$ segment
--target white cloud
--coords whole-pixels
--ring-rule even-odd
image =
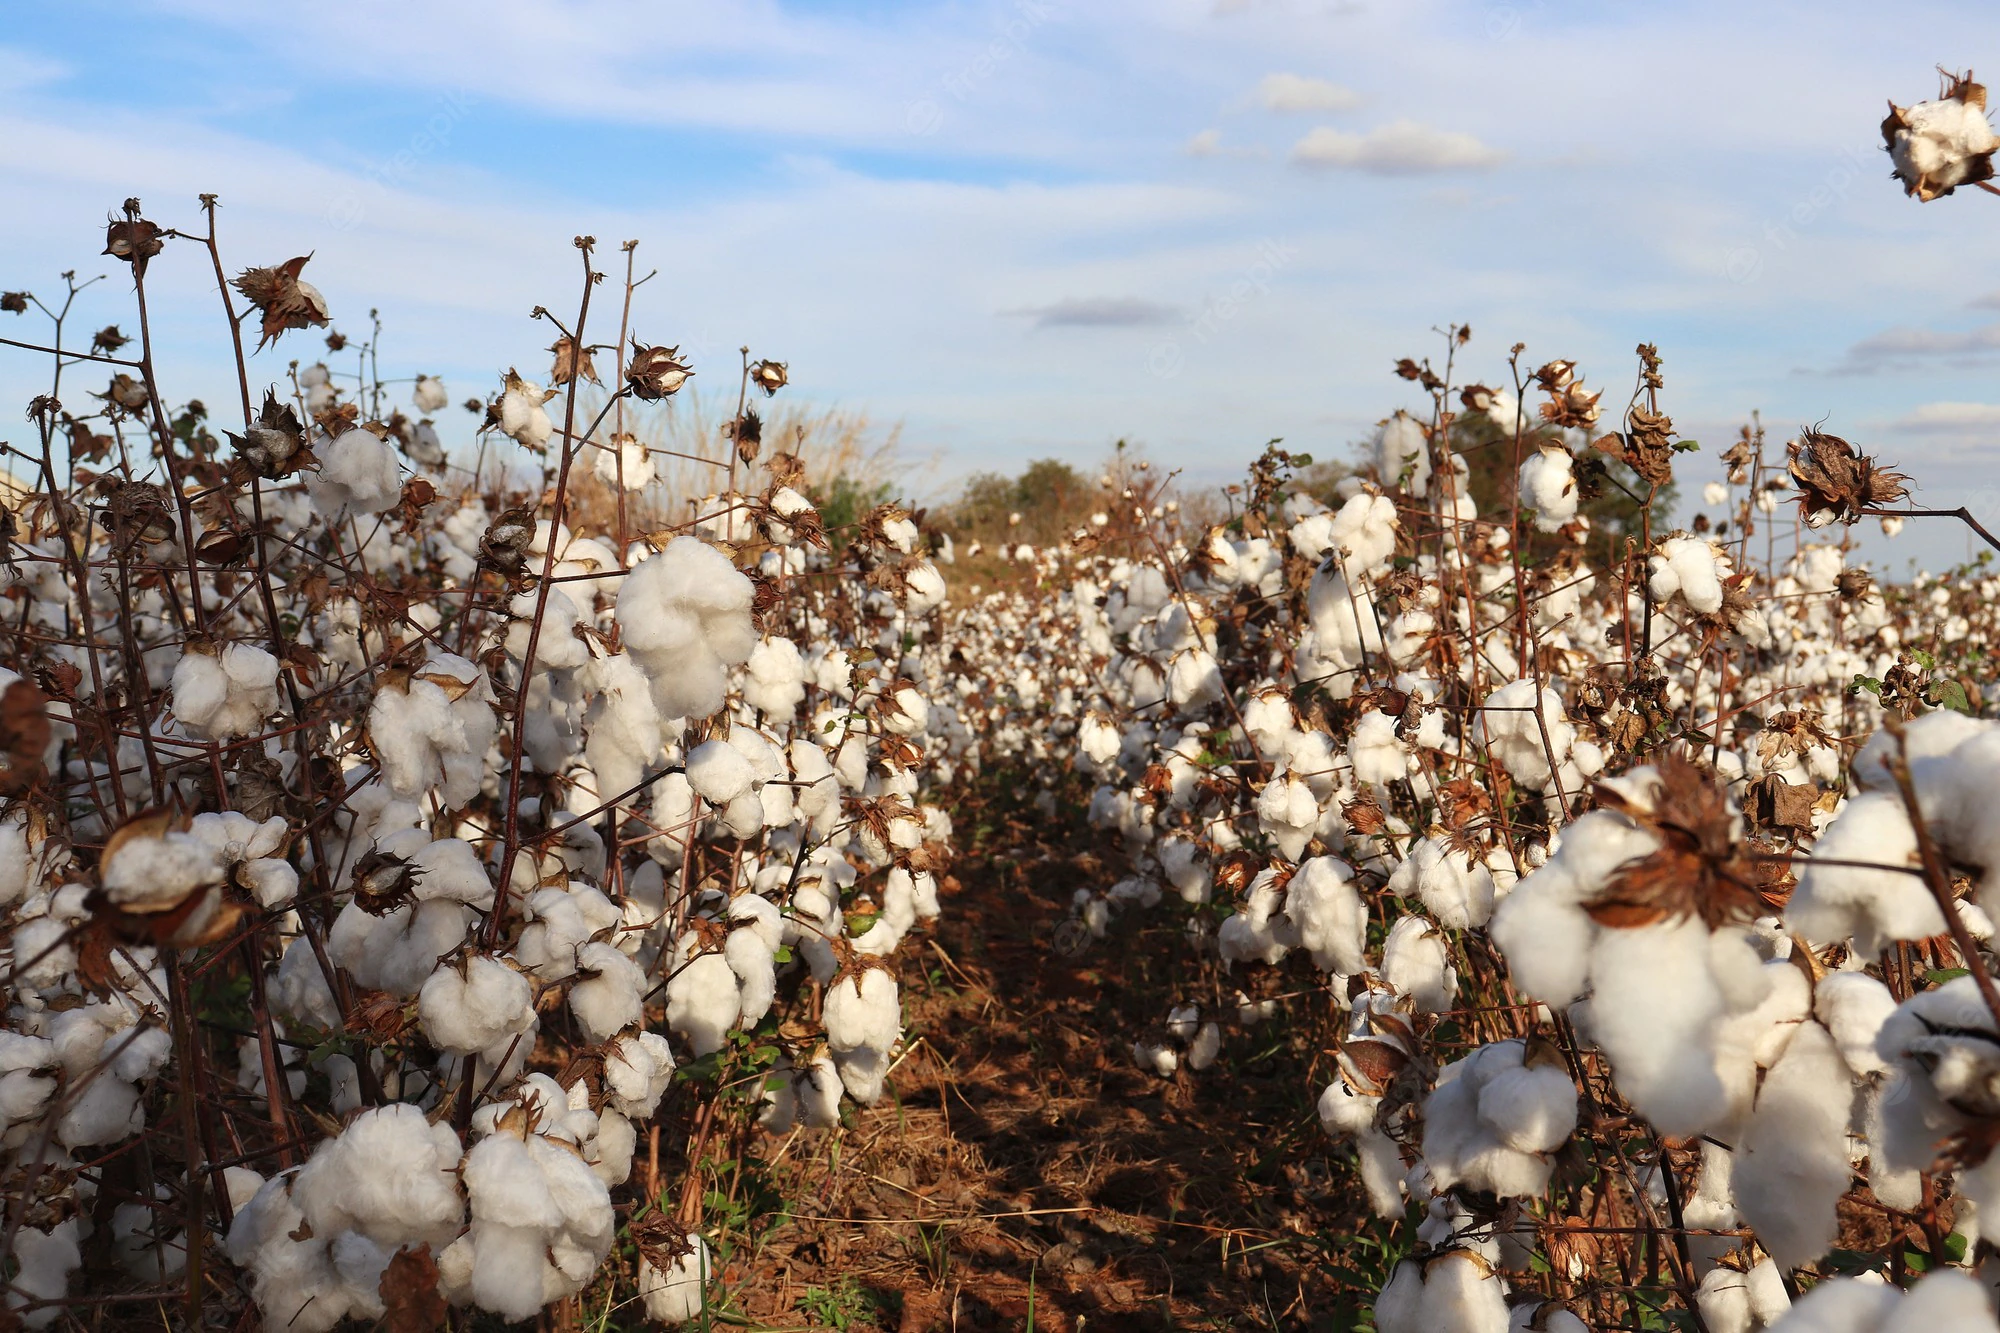
[[[1966,401],[1941,401],[1921,405],[1894,422],[1892,428],[1905,432],[1923,434],[1953,434],[2000,427],[2000,405]]]
[[[1488,170],[1505,161],[1508,155],[1467,134],[1433,129],[1409,120],[1399,120],[1359,135],[1318,126],[1293,147],[1290,160],[1303,167],[1355,170],[1380,175],[1410,175],[1449,171]]]
[[[1221,131],[1211,128],[1202,131],[1191,137],[1183,146],[1183,152],[1189,156],[1198,157],[1216,156],[1223,151]]]
[[[1265,77],[1258,86],[1257,97],[1264,108],[1273,112],[1288,113],[1315,111],[1340,111],[1354,109],[1361,104],[1362,98],[1352,90],[1325,80],[1288,73],[1275,73]]]

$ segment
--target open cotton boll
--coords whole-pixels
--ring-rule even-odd
[[[141,912],[178,906],[197,890],[220,884],[228,870],[217,850],[206,841],[187,832],[169,831],[158,833],[132,833],[106,854],[100,869],[100,884],[107,900],[118,907]],[[14,945],[19,952],[23,946],[18,934]]]
[[[404,904],[382,916],[374,916],[350,901],[337,917],[325,943],[329,958],[352,973],[357,984],[403,997],[415,997],[437,966],[437,960],[456,949],[463,941],[470,912],[460,903],[439,900]]]
[[[583,945],[578,954],[578,980],[571,987],[568,1004],[591,1042],[601,1042],[643,1018],[643,997],[649,985],[637,964],[611,944],[595,942]]]
[[[412,405],[422,414],[433,414],[443,410],[449,403],[448,390],[441,379],[430,375],[418,375],[413,386]]]
[[[671,1257],[665,1270],[654,1267],[652,1260],[642,1250],[637,1279],[638,1287],[648,1317],[661,1323],[678,1323],[695,1319],[706,1308],[706,1286],[710,1271],[710,1252],[700,1234],[691,1233],[686,1237],[687,1249]]]
[[[1457,971],[1450,963],[1447,942],[1431,924],[1419,916],[1406,916],[1396,921],[1383,945],[1381,974],[1385,983],[1400,994],[1409,997],[1421,1012],[1442,1013],[1452,1008],[1458,989]]]
[[[688,781],[695,793],[712,804],[725,805],[750,791],[756,776],[749,760],[726,740],[710,740],[696,747],[687,758],[685,768]]]
[[[1167,697],[1176,710],[1195,711],[1221,699],[1224,687],[1219,665],[1212,654],[1202,648],[1190,648],[1175,655],[1169,665],[1166,685]]]
[[[1775,1325],[1791,1309],[1791,1301],[1783,1286],[1783,1277],[1769,1258],[1757,1262],[1747,1273],[1728,1267],[1714,1267],[1702,1280],[1696,1292],[1696,1304],[1710,1333],[1749,1333]]]
[[[1257,798],[1256,811],[1260,828],[1276,842],[1281,854],[1288,860],[1298,860],[1311,840],[1321,818],[1320,806],[1309,785],[1281,771],[1268,780]]]
[[[570,670],[583,666],[592,659],[589,646],[574,632],[580,623],[586,623],[576,603],[563,588],[546,587],[539,593],[530,591],[517,594],[509,601],[509,611],[513,619],[508,627],[505,641],[507,652],[518,661],[525,660],[531,635],[535,641],[535,667],[539,670]],[[539,633],[535,632],[534,623],[538,610],[541,617]]]
[[[1431,471],[1428,436],[1425,427],[1407,412],[1399,410],[1378,426],[1373,439],[1374,459],[1377,475],[1385,486],[1401,486],[1414,496],[1425,496]]]
[[[1142,1070],[1162,1078],[1170,1078],[1179,1068],[1179,1055],[1171,1044],[1153,1042],[1142,1039],[1131,1046],[1134,1063]]]
[[[1799,869],[1797,886],[1784,911],[1788,929],[1822,945],[1852,939],[1854,951],[1868,958],[1879,954],[1887,941],[1926,939],[1946,932],[1939,906],[1920,874],[1906,873],[1920,866],[1916,836],[1900,797],[1893,792],[1865,792],[1850,799],[1821,835]]]
[[[510,368],[496,412],[500,431],[531,451],[540,452],[545,449],[554,432],[554,425],[544,407],[555,391],[524,380]]]
[[[613,437],[615,443],[596,447],[592,471],[598,479],[610,485],[621,485],[626,491],[641,491],[652,483],[657,475],[653,452],[637,436],[627,433]]]
[[[1494,877],[1483,864],[1474,864],[1467,850],[1450,846],[1437,837],[1425,837],[1412,844],[1408,856],[1399,864],[1387,883],[1388,890],[1406,899],[1416,897],[1446,929],[1458,930],[1486,926],[1494,906]]]
[[[330,522],[337,523],[348,516],[379,514],[400,502],[403,484],[395,446],[368,429],[357,426],[315,447],[322,464],[307,485],[314,508]]]
[[[1826,1027],[1855,1078],[1888,1071],[1889,1065],[1877,1051],[1877,1041],[1883,1025],[1895,1011],[1898,1004],[1885,984],[1860,972],[1830,972],[1814,986],[1814,1011],[1818,1021]]]
[[[1846,1138],[1854,1094],[1850,1073],[1831,1035],[1815,1021],[1802,1022],[1758,1091],[1755,1107],[1736,1154],[1734,1188],[1740,1212],[1779,1268],[1790,1270],[1819,1258],[1833,1243],[1837,1228],[1836,1205],[1850,1183]]]
[[[73,1217],[46,1229],[24,1226],[15,1233],[13,1253],[17,1268],[5,1297],[7,1308],[17,1311],[21,1328],[46,1329],[65,1313],[61,1307],[52,1305],[31,1311],[21,1309],[31,1301],[59,1301],[68,1295],[69,1276],[81,1265],[81,1219]]]
[[[498,720],[491,707],[494,696],[483,670],[453,654],[433,652],[420,670],[409,675],[385,673],[369,709],[367,729],[370,746],[391,792],[407,801],[435,793],[446,808],[454,811],[469,803],[480,789],[486,754],[498,734]]]
[[[1348,743],[1348,756],[1356,782],[1382,786],[1402,779],[1411,773],[1412,753],[1396,733],[1396,719],[1383,712],[1371,709],[1359,716]]]
[[[1518,493],[1522,504],[1535,512],[1534,525],[1542,533],[1555,533],[1576,517],[1580,497],[1573,471],[1573,459],[1567,449],[1559,446],[1543,446],[1524,461],[1520,469]]]
[[[824,1022],[828,1043],[835,1053],[864,1047],[887,1053],[902,1036],[898,985],[893,975],[880,967],[862,967],[838,980],[827,992],[824,1003]]]
[[[1558,776],[1551,766],[1551,758],[1558,767],[1570,757],[1575,731],[1568,720],[1560,696],[1546,685],[1538,690],[1534,680],[1523,678],[1499,687],[1487,697],[1473,727],[1475,745],[1488,749],[1513,778],[1538,791],[1548,791]]]
[[[228,643],[218,649],[190,644],[174,667],[171,690],[175,716],[195,734],[213,740],[225,740],[259,731],[265,718],[278,709],[280,701],[277,683],[279,663],[270,653],[248,644]]]
[[[1872,1274],[1864,1277],[1833,1277],[1817,1284],[1782,1318],[1771,1326],[1771,1333],[1944,1333],[1991,1333],[1997,1326],[1983,1289],[1973,1277],[1948,1269],[1923,1277],[1908,1294]]]
[[[1315,857],[1302,863],[1286,887],[1285,913],[1300,947],[1310,951],[1319,970],[1346,976],[1356,975],[1366,970],[1365,939],[1368,912],[1354,884],[1352,870],[1345,863],[1330,857]]]
[[[329,1241],[340,1231],[357,1231],[391,1253],[400,1245],[424,1243],[440,1248],[456,1234],[465,1214],[456,1174],[462,1148],[449,1124],[431,1124],[418,1106],[396,1103],[362,1112],[334,1138],[321,1144],[292,1184],[291,1196],[315,1236]]]
[[[764,638],[757,643],[746,662],[742,691],[745,702],[775,720],[790,718],[804,699],[806,684],[805,662],[794,642],[787,638]]]
[[[701,952],[701,939],[693,932],[686,934],[676,952],[676,963],[665,988],[668,1026],[685,1036],[698,1057],[719,1050],[741,1014],[741,997],[738,976],[720,951]]]
[[[658,1102],[671,1082],[675,1064],[668,1042],[656,1033],[639,1032],[621,1037],[606,1046],[603,1067],[607,1104],[623,1114],[637,1120],[649,1120],[657,1108]]]
[[[1577,1092],[1564,1065],[1555,1054],[1517,1039],[1489,1044],[1440,1071],[1437,1084],[1424,1105],[1423,1155],[1438,1190],[1464,1185],[1503,1197],[1534,1197],[1545,1189],[1554,1164],[1550,1155],[1566,1141],[1576,1124]]]
[[[1730,563],[1718,545],[1702,537],[1674,536],[1661,540],[1655,553],[1649,557],[1649,590],[1657,600],[1664,602],[1678,594],[1692,611],[1701,614],[1713,614],[1721,610],[1724,597],[1723,580],[1731,575]]]
[[[1957,95],[1918,103],[1906,108],[1893,108],[1882,128],[1896,177],[1905,184],[1906,193],[1926,201],[1952,193],[1957,186],[1991,177],[1991,158],[1999,143],[1986,114],[1983,95],[1975,100],[1967,95],[1978,84],[1959,88]]]
[[[705,716],[721,708],[726,692],[726,669],[747,661],[757,639],[750,617],[753,587],[720,551],[695,537],[681,536],[630,570],[619,590],[615,612],[626,649],[651,680],[656,705],[664,718]]]
[[[459,1056],[482,1052],[528,1030],[536,1020],[528,979],[496,958],[474,954],[460,966],[447,965],[438,969],[424,983],[418,993],[418,1018],[426,1038],[441,1051]]]
[[[472,1303],[510,1319],[527,1319],[544,1306],[581,1291],[610,1248],[616,1223],[606,1186],[577,1153],[536,1133],[520,1138],[502,1129],[481,1140],[464,1158],[463,1173],[472,1216],[472,1227],[439,1257],[441,1288],[453,1288]]]

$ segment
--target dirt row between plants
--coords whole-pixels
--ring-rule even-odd
[[[1133,1066],[1129,1042],[1187,994],[1188,978],[1168,974],[1185,952],[1164,912],[1151,924],[1123,922],[1081,950],[1061,925],[1072,889],[1105,873],[1086,852],[1088,832],[1019,809],[987,819],[944,887],[944,918],[903,974],[908,1048],[894,1072],[892,1095],[826,1140],[753,1138],[711,1198],[710,1215],[731,1219],[742,1262],[724,1269],[728,1317],[771,1328],[961,1329],[1347,1328],[1355,1323],[1355,1292],[1381,1264],[1380,1243],[1358,1234],[1359,1182],[1324,1149],[1312,1110],[1311,1041],[1269,1027],[1234,1037],[1233,1057],[1203,1074],[1157,1079]]]

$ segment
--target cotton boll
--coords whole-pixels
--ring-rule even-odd
[[[1224,687],[1219,665],[1212,654],[1201,648],[1192,648],[1177,654],[1169,664],[1166,689],[1168,699],[1178,711],[1195,711],[1221,699]]]
[[[710,740],[695,748],[686,761],[687,778],[695,793],[712,804],[725,805],[750,791],[755,775],[749,761],[725,740]]]
[[[1428,436],[1424,426],[1406,412],[1399,410],[1378,427],[1373,440],[1376,471],[1383,484],[1391,486],[1399,485],[1417,497],[1425,496],[1431,471]]]
[[[1402,897],[1419,899],[1445,928],[1459,930],[1484,927],[1490,918],[1494,901],[1493,877],[1484,865],[1474,864],[1465,849],[1452,847],[1436,837],[1425,837],[1412,844],[1409,854],[1390,878],[1387,888]]]
[[[1715,1267],[1703,1278],[1696,1293],[1696,1302],[1710,1333],[1747,1333],[1776,1324],[1789,1311],[1791,1304],[1778,1269],[1769,1259],[1763,1259],[1746,1273],[1730,1267]]]
[[[1898,1005],[1885,984],[1863,973],[1833,972],[1822,978],[1815,988],[1814,1011],[1819,1021],[1824,1024],[1856,1079],[1888,1071],[1889,1067],[1877,1050],[1877,1040],[1884,1025]]]
[[[766,638],[757,643],[746,662],[743,689],[744,701],[775,721],[789,719],[804,700],[806,684],[805,664],[796,644],[787,638]]]
[[[1734,1181],[1740,1211],[1778,1267],[1789,1270],[1819,1258],[1833,1244],[1837,1226],[1835,1207],[1850,1182],[1845,1140],[1854,1095],[1849,1070],[1832,1037],[1816,1021],[1802,1023],[1763,1084],[1738,1152]]]
[[[677,963],[666,984],[667,1022],[672,1029],[686,1037],[698,1057],[719,1050],[741,1013],[741,998],[737,976],[720,952],[697,952],[700,943],[691,932],[676,953]]]
[[[1400,994],[1408,996],[1421,1012],[1442,1013],[1452,1008],[1458,989],[1457,972],[1450,963],[1447,943],[1430,923],[1418,916],[1406,916],[1396,922],[1384,944],[1381,971],[1384,982]]]
[[[445,901],[408,903],[376,918],[351,901],[337,917],[326,944],[329,957],[352,974],[359,985],[405,997],[415,997],[436,968],[438,959],[455,950],[464,939],[469,913],[461,904]]]
[[[394,446],[370,430],[354,426],[330,441],[316,446],[322,464],[307,486],[314,508],[331,523],[338,523],[349,516],[378,514],[398,504],[402,493],[402,478]]]
[[[368,737],[390,791],[409,801],[435,792],[448,810],[462,808],[478,793],[487,751],[498,734],[498,721],[491,708],[494,695],[483,671],[461,657],[435,651],[420,670],[404,678],[398,672],[385,676],[377,690],[368,715]]]
[[[1709,970],[1709,932],[1699,917],[1629,929],[1599,931],[1589,970],[1597,987],[1587,1007],[1589,1029],[1610,1058],[1617,1085],[1635,1107],[1665,1133],[1679,1136],[1699,1132],[1728,1108],[1727,1094],[1714,1065],[1708,1034],[1723,1011],[1723,1001]]]
[[[886,1053],[902,1037],[898,988],[894,976],[881,968],[864,967],[855,975],[844,976],[827,991],[824,1003],[824,1021],[828,1043],[835,1053],[865,1047]]]
[[[616,613],[626,649],[651,679],[656,705],[663,717],[706,716],[721,707],[726,689],[725,669],[746,662],[757,640],[750,619],[753,585],[720,551],[695,537],[681,536],[631,570],[619,590]]]
[[[497,420],[501,431],[524,447],[539,453],[545,449],[554,432],[554,425],[543,406],[556,392],[524,380],[510,369],[505,379],[503,392],[497,406]]]
[[[1321,971],[1351,976],[1366,970],[1364,951],[1367,911],[1353,883],[1353,873],[1345,863],[1329,857],[1317,857],[1302,863],[1287,885],[1285,912],[1301,947],[1309,950]]]
[[[1894,868],[1917,869],[1919,860],[1915,833],[1899,795],[1892,792],[1865,792],[1850,799],[1814,845],[1811,856],[1802,862],[1797,887],[1786,908],[1787,927],[1811,940],[1828,944],[1853,938],[1855,950],[1865,956],[1876,956],[1888,941],[1925,939],[1945,932],[1944,920],[1922,876]]]
[[[278,662],[270,653],[249,644],[229,643],[216,650],[190,646],[173,669],[172,695],[176,717],[196,734],[216,741],[254,733],[279,705]]]
[[[482,1052],[528,1030],[535,1021],[531,989],[526,977],[497,959],[479,954],[466,959],[462,968],[448,965],[440,968],[424,982],[418,994],[418,1019],[427,1039],[441,1051],[459,1056]]]
[[[1518,494],[1524,506],[1535,511],[1535,527],[1539,532],[1550,533],[1558,531],[1576,516],[1580,496],[1573,473],[1573,460],[1567,448],[1544,446],[1524,461],[1520,470]]]
[[[1649,590],[1657,600],[1666,601],[1678,594],[1690,610],[1700,614],[1713,614],[1721,610],[1723,603],[1723,580],[1731,575],[1729,561],[1716,544],[1699,537],[1677,536],[1664,539],[1650,558]]]
[[[1272,777],[1264,786],[1258,797],[1256,808],[1260,828],[1276,842],[1282,855],[1289,860],[1296,860],[1304,852],[1320,820],[1320,807],[1309,786],[1288,774],[1281,773]]]
[[[650,1120],[671,1080],[675,1065],[668,1042],[656,1033],[640,1032],[618,1038],[607,1046],[603,1065],[607,1103],[625,1115],[640,1120]]]
[[[710,1253],[702,1236],[690,1233],[686,1238],[687,1249],[672,1257],[664,1270],[654,1267],[651,1259],[642,1253],[638,1275],[638,1286],[648,1317],[662,1323],[677,1323],[692,1320],[701,1315],[706,1307],[706,1284],[710,1275]]]
[[[614,437],[614,444],[596,448],[592,471],[601,480],[610,485],[621,485],[626,491],[642,491],[653,482],[656,476],[656,466],[652,451],[637,437],[628,433]]]
[[[433,414],[443,410],[449,404],[449,396],[445,384],[435,376],[421,375],[416,378],[413,388],[412,403],[419,413]]]

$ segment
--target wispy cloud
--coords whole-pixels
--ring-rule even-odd
[[[1931,435],[1954,435],[2000,428],[2000,404],[1962,401],[1941,401],[1921,405],[1891,423],[1891,429],[1907,433]]]
[[[1507,160],[1506,152],[1486,145],[1472,135],[1434,129],[1409,120],[1399,120],[1358,135],[1320,126],[1299,140],[1291,152],[1291,160],[1301,167],[1350,170],[1380,175],[1411,175],[1453,171],[1489,170]]]
[[[1175,307],[1138,298],[1120,297],[1065,298],[1043,306],[1018,308],[1002,312],[1006,315],[1032,318],[1035,328],[1072,327],[1148,327],[1175,322],[1181,315]]]
[[[1860,375],[1943,365],[1962,367],[1984,363],[2000,356],[2000,323],[1991,323],[1968,330],[1946,331],[1912,328],[1889,329],[1853,343],[1831,371],[1839,375]]]
[[[1361,105],[1362,97],[1353,90],[1326,80],[1289,73],[1275,73],[1265,77],[1258,86],[1256,96],[1260,104],[1267,110],[1280,113],[1351,110]]]
[[[1210,128],[1197,133],[1184,143],[1181,151],[1186,156],[1200,158],[1262,158],[1269,155],[1263,147],[1226,144],[1220,129]]]

